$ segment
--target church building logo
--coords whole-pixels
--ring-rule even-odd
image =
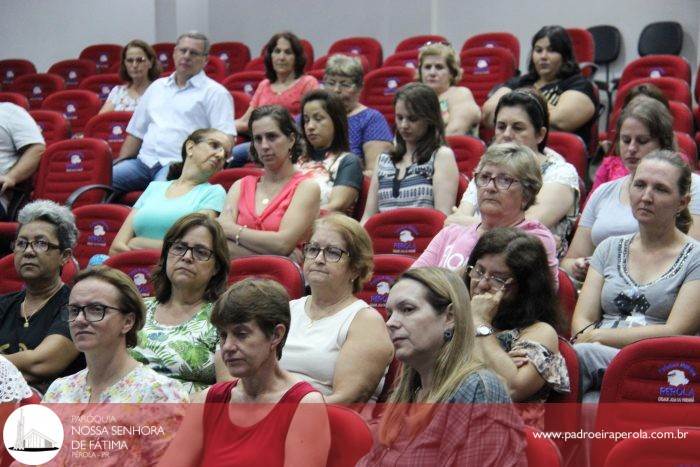
[[[19,462],[29,465],[39,465],[48,462],[57,455],[63,443],[64,434],[62,424],[57,415],[48,407],[36,404],[32,404],[16,408],[8,418],[5,424],[3,432],[3,438],[6,449],[13,458]]]

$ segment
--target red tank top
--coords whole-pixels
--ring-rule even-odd
[[[284,461],[286,435],[300,400],[315,389],[308,382],[300,382],[291,387],[265,417],[256,424],[246,427],[235,426],[229,418],[230,398],[231,391],[238,380],[212,385],[207,394],[203,417],[204,440],[201,466],[219,466],[224,465],[247,466],[278,466],[283,467]]]
[[[297,172],[277,195],[274,199],[270,200],[268,205],[264,209],[260,215],[256,214],[255,201],[255,195],[257,184],[261,176],[246,176],[241,181],[241,188],[238,206],[238,216],[236,220],[237,224],[254,230],[271,231],[278,231],[281,221],[287,210],[291,202],[298,184],[310,176],[301,172]]]

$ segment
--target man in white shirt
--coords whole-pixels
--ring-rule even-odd
[[[181,147],[187,136],[195,130],[202,128],[215,128],[230,136],[232,145],[236,134],[232,96],[224,87],[206,76],[203,70],[209,52],[209,41],[205,35],[195,32],[188,32],[179,37],[173,54],[176,70],[171,76],[159,79],[149,86],[136,109],[127,127],[127,136],[121,148],[118,160],[113,169],[113,185],[116,190],[123,192],[142,190],[153,180],[166,180],[170,164],[182,160]]]

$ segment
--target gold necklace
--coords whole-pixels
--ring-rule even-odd
[[[20,307],[21,316],[24,318],[24,322],[23,327],[28,328],[30,324],[29,320],[41,310],[54,296],[62,287],[62,283],[58,288],[58,289],[51,293],[51,295],[47,298],[30,314],[26,314],[25,309],[26,311],[26,301],[27,299],[25,294],[25,298],[21,304]]]

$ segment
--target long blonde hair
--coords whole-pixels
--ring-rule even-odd
[[[433,386],[423,400],[418,401],[416,395],[421,386],[420,376],[416,370],[404,364],[397,387],[391,396],[380,426],[379,439],[382,444],[389,445],[397,438],[408,415],[407,403],[442,403],[447,401],[454,393],[462,381],[470,374],[484,366],[474,354],[475,340],[475,331],[471,315],[469,294],[465,284],[456,273],[438,267],[421,267],[406,271],[397,279],[396,283],[404,279],[411,279],[423,285],[426,299],[439,315],[446,313],[450,307],[454,317],[454,326],[452,338],[443,345],[434,364]],[[419,410],[416,417],[411,417],[411,434],[414,435],[428,422],[431,410]]]

